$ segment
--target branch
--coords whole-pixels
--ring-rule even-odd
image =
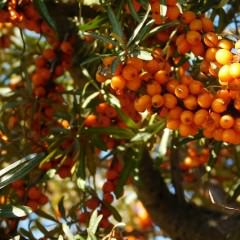
[[[196,206],[190,203],[183,203],[178,201],[176,197],[170,193],[161,175],[158,170],[154,169],[152,160],[148,152],[145,150],[144,154],[139,166],[139,182],[136,184],[139,198],[147,209],[154,222],[158,225],[171,237],[178,240],[210,240],[214,239],[221,240],[235,240],[240,239],[240,215],[235,215],[229,216],[219,212],[201,207]]]

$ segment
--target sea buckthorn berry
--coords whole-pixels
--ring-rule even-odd
[[[36,187],[31,187],[30,189],[29,187],[28,194],[28,198],[32,200],[38,200],[39,199],[41,195],[41,191]]]
[[[143,68],[144,62],[143,64],[143,60],[140,59],[135,57],[130,57],[129,59],[128,57],[127,64],[127,65],[131,65],[140,72]]]
[[[211,105],[212,110],[217,113],[221,113],[225,111],[226,111],[227,107],[226,101],[224,99],[220,98],[215,98],[217,99],[214,99]]]
[[[66,54],[71,55],[73,52],[73,48],[70,42],[66,41],[63,41],[60,46],[61,51]]]
[[[214,31],[214,25],[211,19],[210,19],[206,17],[202,17],[201,20],[202,24],[202,28],[204,32],[210,32]]]
[[[228,83],[234,78],[231,75],[230,68],[231,70],[230,66],[232,65],[223,65],[219,70],[218,74],[219,82],[222,85],[228,85]]]
[[[146,91],[148,95],[152,96],[158,94],[160,94],[162,90],[162,88],[160,84],[156,81],[152,81],[154,82],[147,84]]]
[[[236,133],[234,129],[225,129],[223,132],[222,136],[222,140],[225,142],[232,143],[234,144],[237,138]]]
[[[168,81],[166,85],[167,91],[170,93],[174,93],[175,92],[175,88],[179,85],[179,81],[176,80],[176,79],[172,79]]]
[[[231,128],[234,124],[234,118],[230,115],[223,115],[220,119],[220,126],[225,129]]]
[[[103,192],[113,192],[115,188],[114,184],[110,181],[106,181],[103,186],[102,188]]]
[[[233,55],[229,50],[225,49],[219,49],[216,53],[215,57],[217,62],[223,65],[225,65],[231,63],[232,59],[233,59]]]
[[[148,108],[151,106],[151,97],[148,95],[144,95],[139,98],[135,100],[134,105],[135,110],[139,112],[143,112]]]
[[[208,111],[204,109],[199,109],[201,110],[196,111],[193,118],[194,123],[198,126],[200,126],[208,120],[209,115]]]
[[[126,82],[124,78],[120,75],[116,75],[118,76],[113,76],[111,80],[111,85],[112,89],[116,90],[115,91],[119,90],[123,90],[125,88]]]
[[[184,38],[178,45],[177,43],[177,50],[179,54],[185,54],[191,50],[191,46],[187,40],[187,39]],[[189,40],[192,41],[192,40],[193,39]]]
[[[53,49],[49,48],[47,50],[46,48],[43,52],[43,54],[42,54],[45,59],[51,61],[55,59],[56,55],[55,51]]]
[[[97,125],[97,116],[93,114],[91,114],[87,116],[84,121],[84,125],[87,127],[93,127]]]
[[[187,24],[191,23],[196,17],[196,14],[194,12],[190,11],[187,11],[183,12],[183,13],[181,17],[182,21]]]
[[[89,199],[85,202],[86,207],[93,210],[97,208],[99,204],[100,203],[98,198],[93,197]]]
[[[126,83],[126,87],[130,90],[133,91],[137,91],[141,86],[141,81],[139,77],[137,77],[137,78],[131,81],[127,81]]]
[[[122,70],[122,74],[123,78],[127,80],[127,81],[131,81],[135,80],[138,76],[138,71],[134,66],[129,64],[130,65],[126,65]]]
[[[166,127],[173,130],[177,130],[179,128],[180,122],[179,120],[173,119],[167,119],[167,123]]]
[[[115,59],[116,59],[116,56],[106,56],[108,57],[104,57],[102,60],[103,65],[107,67],[110,67]]]
[[[208,74],[209,73],[210,63],[208,61],[204,60],[200,63],[200,71],[203,73]]]
[[[205,53],[205,49],[203,44],[200,42],[196,44],[191,46],[191,50],[194,55],[197,56],[201,56],[203,57]]]
[[[232,63],[230,66],[229,72],[232,77],[235,78],[239,78],[240,76],[240,63]]]
[[[203,86],[201,82],[193,80],[189,85],[188,87],[191,94],[196,95],[200,94],[203,88]]]
[[[197,101],[198,105],[202,108],[209,108],[211,106],[213,99],[213,97],[211,93],[206,92],[201,94],[200,94],[197,99]]]
[[[174,108],[177,104],[177,100],[175,96],[169,93],[167,93],[163,95],[164,99],[164,106],[169,109],[170,109]]]
[[[199,19],[195,19],[192,21],[191,22],[189,26],[189,29],[193,31],[201,31],[202,29],[202,21]]]
[[[180,118],[180,119],[183,124],[189,125],[193,123],[193,120],[194,116],[193,112],[186,110],[182,112]]]
[[[214,62],[216,59],[216,53],[218,50],[217,48],[211,47],[207,49],[205,53],[205,58],[204,56],[205,60],[207,60],[209,62]]]
[[[186,38],[187,42],[191,44],[192,45],[197,45],[201,40],[201,36],[199,32],[192,30],[193,31],[188,31],[186,35]]]
[[[174,5],[176,6],[167,6],[167,9],[166,16],[169,20],[173,20],[177,19],[180,14],[180,10],[179,10],[178,6]]]
[[[159,69],[160,71],[160,65],[158,61],[154,59],[153,59],[149,61],[147,61],[145,62],[143,68],[144,66],[144,70],[152,74],[155,74]]]
[[[234,125],[234,129],[239,132],[240,132],[240,118],[235,118]]]
[[[187,124],[180,123],[179,128],[179,133],[182,137],[186,137],[192,135],[192,129],[190,125],[185,125]]]
[[[187,86],[183,84],[178,84],[180,85],[176,85],[178,86],[176,87],[174,92],[177,97],[181,99],[185,99],[189,94],[189,90]]]
[[[175,6],[177,4],[177,0],[166,0],[166,5],[171,6]]]
[[[185,107],[189,110],[195,110],[197,107],[197,98],[195,96],[191,95],[190,95],[184,99],[183,102]]]
[[[170,110],[168,114],[168,118],[171,119],[180,119],[180,116],[183,111],[183,109],[181,107],[177,106],[171,109]]]
[[[167,82],[169,78],[169,73],[165,70],[160,70],[156,72],[154,76],[154,79],[161,84],[163,84]]]
[[[155,108],[159,108],[163,106],[164,104],[164,100],[163,96],[162,96],[158,94],[153,96],[152,97],[152,106]]]
[[[204,36],[203,40],[206,46],[209,47],[217,47],[219,41],[218,39],[218,35],[217,37],[216,33],[212,32],[207,32]]]
[[[227,39],[221,39],[218,44],[218,47],[223,49],[230,50],[234,47],[233,43],[231,43],[233,42]]]

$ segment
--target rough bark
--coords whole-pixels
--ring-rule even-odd
[[[173,240],[211,240],[215,239],[220,240],[240,240],[240,215],[225,215],[219,212],[201,207],[196,206],[190,203],[179,201],[176,196],[170,193],[159,171],[154,168],[152,160],[147,151],[146,151],[139,165],[139,178],[140,180],[137,184],[138,196],[146,208],[153,220],[155,224],[159,225]]]

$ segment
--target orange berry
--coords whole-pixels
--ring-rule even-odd
[[[46,60],[50,60],[51,61],[55,59],[56,55],[55,51],[53,49],[49,48],[44,50],[42,56],[43,54],[43,56]]]
[[[135,100],[134,105],[135,110],[139,112],[143,112],[148,108],[151,106],[151,97],[148,95],[144,95]]]
[[[195,19],[192,21],[191,22],[189,26],[189,29],[193,31],[201,31],[202,29],[202,21],[199,19]]]
[[[129,64],[129,65],[127,64],[122,70],[122,74],[123,78],[127,80],[127,81],[131,81],[135,80],[138,76],[138,71],[134,66]]]
[[[167,6],[166,18],[167,16],[169,20],[173,20],[177,19],[180,14],[180,10],[179,10],[178,6],[174,5],[176,6]]]
[[[229,82],[233,79],[230,72],[230,66],[232,65],[223,65],[219,70],[218,74],[219,82],[222,85],[228,85]]]
[[[197,112],[195,112],[193,120],[196,125],[198,126],[202,126],[202,124],[206,122],[208,119],[209,115],[208,111],[204,109],[202,109],[198,110]]]
[[[234,47],[233,43],[231,43],[233,42],[227,39],[221,39],[218,44],[218,47],[223,49],[230,50]]]
[[[141,81],[139,77],[137,77],[137,78],[131,81],[127,81],[126,86],[129,90],[133,91],[137,91],[141,86]]]
[[[177,0],[166,0],[166,5],[171,6],[175,6],[177,4]]]
[[[188,88],[189,86],[189,90],[191,94],[195,95],[199,95],[201,92],[203,88],[203,84],[201,82],[193,80],[189,85]]]
[[[217,34],[213,32],[207,32],[204,36],[203,40],[204,42],[207,47],[217,47],[219,41],[218,38]]]
[[[180,117],[181,123],[188,125],[192,124],[193,122],[194,115],[193,112],[186,110],[182,112]]]
[[[173,119],[167,119],[167,122],[166,127],[173,130],[177,130],[179,128],[180,122],[179,120]]]
[[[181,99],[185,99],[189,94],[189,91],[187,86],[183,84],[179,84],[175,89],[175,90],[174,92],[177,97]]]
[[[230,115],[223,115],[220,119],[220,126],[225,129],[231,128],[234,124],[234,118]]]
[[[235,130],[231,129],[225,129],[223,132],[222,136],[222,140],[225,142],[232,143],[234,144],[237,138]]]
[[[180,116],[183,111],[183,109],[181,107],[177,106],[171,109],[170,110],[168,114],[168,118],[171,119],[175,119],[175,120],[180,118]]]
[[[201,40],[201,36],[199,32],[192,30],[190,31],[188,31],[186,35],[186,39],[188,43],[192,44],[190,45],[195,45],[199,44],[199,43]]]
[[[187,40],[188,39],[183,38],[185,39],[181,40],[179,44],[177,44],[177,51],[180,53],[178,54],[183,54],[183,55],[190,51],[191,50],[191,46]]]
[[[174,108],[177,104],[177,100],[175,96],[169,93],[167,93],[163,95],[164,99],[164,104],[166,108],[170,109]]]
[[[224,99],[220,98],[215,98],[217,99],[214,99],[211,105],[212,110],[217,113],[221,113],[225,111],[226,111],[227,107],[226,101]]]
[[[160,71],[160,65],[158,61],[154,59],[153,59],[149,61],[146,61],[144,64],[144,70],[152,74],[155,74],[159,69]]]
[[[96,115],[92,114],[91,114],[87,116],[84,121],[84,125],[88,127],[92,127],[96,126],[97,122],[97,118]]]
[[[206,17],[202,17],[201,20],[202,24],[202,28],[204,32],[210,32],[214,31],[214,25],[211,19],[210,19]]]
[[[152,106],[155,108],[159,108],[163,106],[164,104],[164,100],[163,96],[162,96],[158,94],[153,96],[152,97]]]
[[[144,63],[142,62],[144,61],[136,57],[130,57],[129,59],[128,57],[127,64],[127,65],[131,65],[140,72],[143,68]]]
[[[229,72],[231,76],[231,77],[236,78],[240,78],[240,63],[232,63],[230,66]]]
[[[183,100],[184,105],[187,109],[191,110],[195,110],[197,107],[197,98],[195,96],[191,95],[188,96],[188,97]]]
[[[116,90],[115,91],[119,90],[123,90],[125,88],[126,82],[124,78],[120,75],[116,75],[118,76],[113,76],[111,80],[111,85],[112,89]]]
[[[152,81],[154,82],[147,84],[146,89],[147,94],[151,96],[158,94],[160,94],[162,90],[162,89],[161,85],[156,81]]]
[[[179,133],[182,137],[186,137],[191,135],[192,133],[192,131],[191,126],[181,123],[180,122],[179,129]]]
[[[191,46],[191,50],[193,54],[197,56],[201,56],[203,57],[205,53],[205,49],[203,44],[200,42],[196,44]]]
[[[107,56],[103,58],[102,61],[103,65],[107,67],[110,67],[115,59],[116,59],[116,56]]]
[[[206,50],[204,59],[208,61],[209,62],[214,62],[216,59],[216,52],[218,51],[217,48],[211,47]]]
[[[38,200],[40,198],[41,194],[40,188],[39,190],[37,187],[31,187],[30,189],[29,187],[28,194],[28,198],[32,200]]]
[[[220,49],[218,50],[217,51],[215,57],[217,62],[223,65],[225,65],[231,63],[233,56],[233,55],[229,50],[225,49]]]
[[[179,86],[179,82],[175,79],[171,79],[173,80],[169,80],[166,85],[167,91],[170,93],[174,93],[175,92],[175,88],[176,88],[178,84]]]
[[[191,23],[196,17],[196,14],[194,12],[190,11],[187,11],[183,12],[183,13],[181,17],[182,21],[187,24]]]
[[[71,55],[73,52],[73,48],[70,42],[66,41],[63,41],[60,46],[61,51],[66,54]]]
[[[160,70],[156,72],[154,76],[154,79],[161,84],[163,84],[167,82],[169,78],[169,73],[165,70]]]

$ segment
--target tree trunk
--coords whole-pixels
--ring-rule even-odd
[[[224,239],[233,240],[240,240],[240,215],[226,215],[220,212],[196,206],[190,203],[186,203],[181,201],[178,201],[176,196],[170,193],[159,171],[154,168],[152,160],[146,150],[140,163],[139,176],[140,181],[136,184],[139,198],[142,202],[149,213],[154,223],[159,226],[174,240],[226,240]]]

